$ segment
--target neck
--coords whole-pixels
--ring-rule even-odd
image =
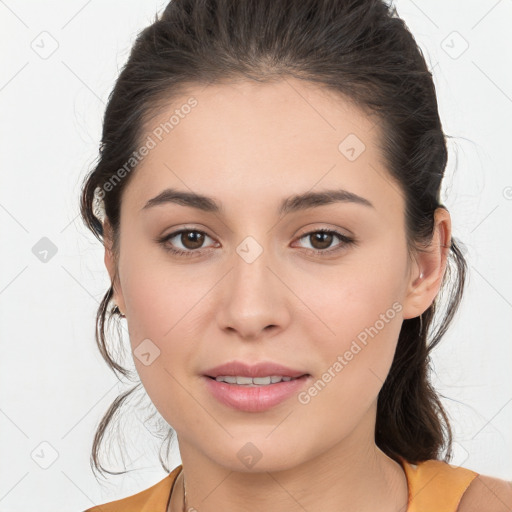
[[[226,467],[207,457],[183,440],[179,441],[183,469],[176,482],[169,512],[183,512],[183,478],[186,484],[188,510],[199,510],[203,512],[234,512],[260,510],[268,512],[303,512],[307,510],[321,510],[325,512],[351,512],[355,510],[362,512],[406,512],[408,495],[406,476],[400,464],[385,455],[375,444],[371,435],[372,442],[362,443],[364,436],[359,430],[335,446],[329,446],[323,453],[299,464],[281,467],[275,470],[260,470],[257,463],[250,471],[239,471],[237,467]]]

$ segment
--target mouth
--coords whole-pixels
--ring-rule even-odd
[[[218,382],[222,382],[229,385],[233,385],[249,387],[259,387],[270,386],[284,382],[288,382],[304,378],[310,377],[310,374],[306,373],[295,377],[276,375],[272,375],[261,377],[235,376],[231,375],[219,375],[215,377],[210,375],[204,375],[207,377]]]
[[[303,369],[294,369],[273,361],[246,362],[239,360],[233,360],[206,370],[202,373],[206,376],[215,379],[219,377],[226,378],[237,378],[236,383],[241,384],[250,384],[251,382],[244,379],[254,379],[253,384],[259,384],[256,379],[269,378],[279,382],[277,379],[288,380],[301,377],[309,374]],[[235,381],[229,381],[229,383],[235,383]],[[261,381],[261,385],[267,382]]]
[[[254,378],[243,376],[220,376],[215,377],[207,375],[203,376],[206,390],[218,403],[229,408],[244,412],[263,412],[281,404],[290,404],[290,399],[297,396],[305,387],[311,383],[312,377],[309,373],[294,377],[276,376],[259,377]],[[272,382],[272,377],[277,381]]]

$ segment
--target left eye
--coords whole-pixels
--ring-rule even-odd
[[[298,240],[306,239],[312,241],[315,245],[311,248],[305,248],[313,251],[316,253],[330,253],[339,250],[345,246],[354,243],[354,239],[353,239],[334,230],[321,229],[304,234]],[[335,237],[342,241],[333,248],[329,248]]]

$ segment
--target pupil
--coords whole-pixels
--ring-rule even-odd
[[[331,243],[333,235],[328,233],[320,232],[312,235],[314,240],[316,242],[311,244],[318,249],[324,249],[329,247]],[[319,241],[320,243],[320,247],[315,246],[315,243]],[[326,238],[327,240],[324,239]]]
[[[198,232],[190,231],[182,233],[182,242],[184,246],[190,249],[195,249],[201,247],[204,238],[202,234]],[[190,243],[192,244],[190,247]]]

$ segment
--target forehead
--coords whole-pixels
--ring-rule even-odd
[[[190,86],[184,94],[163,107],[147,125],[141,140],[152,140],[152,148],[139,163],[125,199],[138,209],[168,186],[219,198],[223,202],[241,205],[256,199],[279,203],[283,197],[313,189],[342,188],[367,198],[374,204],[401,209],[401,192],[386,170],[382,152],[378,145],[379,129],[376,117],[370,115],[346,98],[314,84],[292,78],[270,83],[243,82]]]

